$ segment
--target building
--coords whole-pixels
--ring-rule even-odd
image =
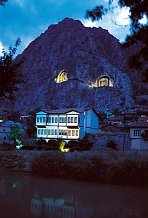
[[[51,139],[58,139],[71,140],[75,140],[83,138],[86,134],[95,134],[99,132],[100,128],[100,120],[97,113],[92,109],[83,110],[73,109],[67,109],[63,110],[45,111],[44,110],[37,113],[36,114],[36,121],[37,135],[37,139],[46,139],[47,141]]]
[[[13,142],[10,137],[11,129],[14,125],[15,123],[12,121],[4,121],[0,123],[0,142],[1,144],[8,143],[13,143]]]
[[[12,127],[17,126],[18,126],[23,134],[24,130],[24,129],[21,123],[15,122],[10,120],[6,120],[2,122],[0,122],[0,144],[13,144],[14,142],[11,138],[11,133]]]
[[[128,126],[130,139],[131,149],[140,150],[148,150],[148,117],[141,117],[140,119],[134,122],[129,123]]]

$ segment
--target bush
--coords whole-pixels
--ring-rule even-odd
[[[32,172],[39,175],[48,176],[59,176],[63,175],[64,171],[64,157],[62,153],[56,152],[57,153],[53,153],[43,154],[39,157],[33,160],[32,165]]]
[[[4,144],[0,144],[0,150],[5,151],[12,151],[16,149],[16,148],[15,144],[3,143]]]
[[[83,139],[79,140],[73,140],[69,141],[67,145],[66,144],[65,148],[69,148],[71,152],[72,151],[83,151],[90,150],[92,148],[93,144],[91,141],[91,140],[90,136],[85,136]]]
[[[108,141],[106,147],[111,149],[114,150],[119,150],[118,147],[118,146],[115,142],[111,140],[112,141]]]
[[[73,152],[74,151],[78,151],[79,149],[79,141],[73,140],[69,141],[65,146],[65,148],[69,148],[69,151]]]
[[[32,172],[39,175],[48,176],[53,176],[57,177],[68,178],[78,180],[93,181],[112,184],[125,185],[140,185],[138,186],[148,185],[148,158],[141,159],[140,156],[131,156],[128,154],[122,153],[122,156],[119,157],[119,152],[116,152],[116,156],[120,158],[115,158],[115,151],[110,153],[109,156],[107,152],[103,158],[103,154],[99,154],[89,155],[85,152],[79,152],[68,154],[64,154],[60,152],[54,152],[47,152],[46,154],[42,154],[41,156],[36,158],[32,163]],[[114,157],[111,157],[111,153],[113,153]]]
[[[84,138],[79,141],[80,152],[81,151],[89,150],[93,147],[93,143],[92,143],[90,138],[88,137],[90,136],[85,136]]]

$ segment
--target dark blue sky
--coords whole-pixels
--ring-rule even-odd
[[[107,0],[41,0],[9,0],[5,7],[0,7],[0,50],[3,46],[7,47],[13,44],[19,36],[22,40],[21,50],[27,46],[29,42],[45,31],[50,24],[59,22],[61,20],[66,17],[71,17],[75,19],[81,19],[86,26],[92,26],[92,23],[89,21],[84,19],[86,10],[94,7],[98,3],[102,3],[106,4]],[[127,23],[127,19],[128,9],[121,12],[117,9],[114,14],[110,14],[104,17],[102,21],[98,23],[94,23],[93,25],[102,27],[109,30],[115,37],[123,41],[128,31],[129,27],[120,24]],[[117,26],[117,21],[120,23]]]

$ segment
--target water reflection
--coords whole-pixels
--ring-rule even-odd
[[[148,218],[148,210],[147,206],[148,198],[148,189],[144,189],[136,188],[101,185],[79,182],[68,181],[52,179],[45,179],[22,175],[6,174],[6,173],[0,176],[0,218],[70,218]]]
[[[31,210],[32,214],[38,217],[43,217],[62,218],[82,218],[87,216],[87,218],[92,218],[94,214],[94,209],[92,208],[81,208],[77,207],[76,202],[65,201],[67,200],[63,198],[41,198],[38,196],[36,196],[32,199],[31,204]]]

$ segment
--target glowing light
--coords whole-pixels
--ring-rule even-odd
[[[63,141],[60,142],[59,150],[64,153],[65,152],[69,152],[69,148],[64,148],[65,146],[65,142]]]
[[[91,88],[106,87],[113,87],[113,82],[108,76],[105,76],[101,77],[97,79],[94,81],[89,81],[91,82],[87,85]]]
[[[61,83],[67,81],[68,79],[68,73],[63,70],[61,71],[60,72],[56,78],[55,79],[56,84],[57,83]]]

